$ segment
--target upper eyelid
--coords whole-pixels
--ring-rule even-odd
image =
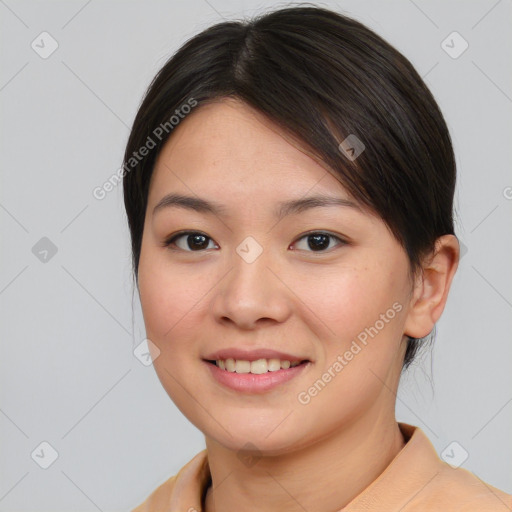
[[[306,237],[309,236],[313,235],[318,234],[326,235],[332,238],[337,240],[339,242],[344,245],[347,245],[348,243],[344,238],[339,235],[325,231],[321,230],[315,231],[314,230],[298,236],[294,242],[291,243],[294,244]],[[327,251],[306,251],[309,252],[313,253],[318,253],[329,252]]]
[[[175,240],[181,237],[189,235],[196,234],[204,236],[215,243],[217,245],[218,245],[214,240],[214,239],[205,233],[204,233],[200,231],[187,230],[179,232],[178,232],[165,238],[163,245],[166,246],[170,245],[175,242]],[[187,252],[201,252],[199,251],[184,251]],[[178,249],[181,250],[183,249]]]

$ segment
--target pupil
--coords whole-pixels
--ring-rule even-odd
[[[313,250],[318,249],[322,249],[329,246],[329,236],[324,234],[318,234],[316,235],[310,235],[308,238],[308,244],[309,248]]]
[[[200,250],[201,249],[206,248],[208,245],[207,237],[203,235],[199,234],[191,234],[193,235],[189,235],[187,240],[189,248],[193,250],[196,249]]]

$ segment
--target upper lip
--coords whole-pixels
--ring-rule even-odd
[[[277,359],[293,362],[298,361],[300,362],[308,359],[307,358],[296,356],[283,352],[277,351],[270,349],[264,349],[246,350],[238,348],[226,348],[209,354],[204,358],[207,360],[225,360],[231,358],[237,360],[255,361],[259,359]]]

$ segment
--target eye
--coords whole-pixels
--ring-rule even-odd
[[[332,248],[331,240],[335,240],[339,243],[334,245],[334,246],[347,243],[339,237],[328,233],[320,232],[313,232],[305,235],[298,239],[298,241],[291,245],[298,245],[303,239],[307,242],[301,247],[297,247],[302,250],[317,252],[326,252],[326,250]]]
[[[213,240],[209,237],[201,232],[187,231],[188,232],[183,232],[173,235],[164,241],[164,246],[173,249],[174,244],[179,250],[183,250],[189,252],[199,252],[213,247],[209,247],[209,242],[213,243]],[[219,248],[216,245],[212,248]]]
[[[203,233],[194,231],[186,231],[172,235],[166,239],[163,245],[175,250],[172,246],[174,246],[181,250],[188,252],[197,252],[218,247],[211,238]],[[311,232],[298,239],[293,245],[300,250],[304,250],[310,252],[326,252],[337,245],[346,244],[346,242],[339,237],[330,233],[318,232]],[[339,243],[330,243],[334,241]],[[302,247],[299,245],[302,243]]]

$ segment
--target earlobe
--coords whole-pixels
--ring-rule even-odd
[[[416,338],[422,338],[429,334],[440,317],[444,309],[452,281],[458,266],[460,251],[459,243],[456,235],[444,235],[437,239],[434,253],[429,256],[425,261],[421,275],[417,277],[409,307],[409,312],[404,327],[404,334]]]

